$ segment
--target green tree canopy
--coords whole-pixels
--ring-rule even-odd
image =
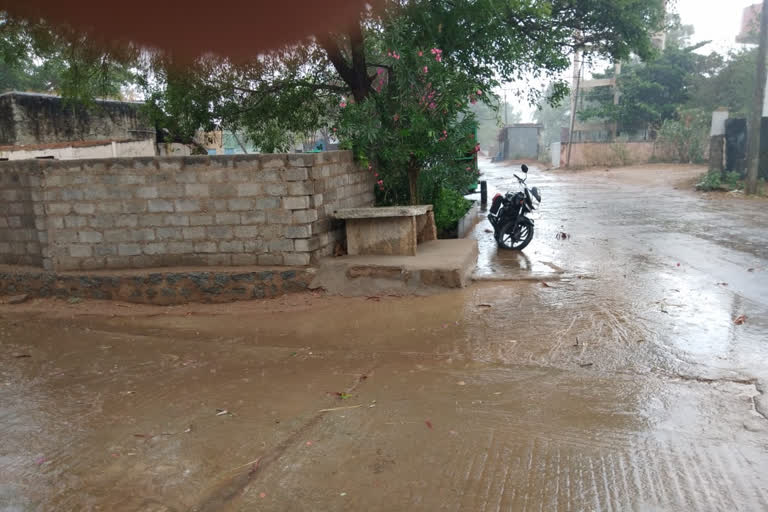
[[[450,108],[440,108],[428,133],[457,128],[457,138],[472,117],[470,92],[477,89],[485,94],[476,100],[492,103],[489,93],[502,82],[556,74],[568,68],[573,48],[583,48],[589,54],[625,59],[633,52],[646,58],[653,54],[650,35],[662,25],[663,11],[662,0],[387,0],[382,10],[366,12],[356,27],[346,33],[324,34],[240,64],[213,56],[200,59],[194,66],[176,67],[171,59],[159,55],[151,59],[144,82],[154,118],[174,138],[191,137],[191,130],[215,121],[233,129],[243,129],[263,151],[288,149],[289,133],[302,133],[339,122],[341,98],[359,105],[348,112],[355,112],[372,98],[376,98],[367,109],[372,125],[357,116],[361,126],[344,133],[366,133],[366,137],[352,137],[359,150],[365,145],[384,173],[403,173],[401,158],[389,161],[390,156],[413,152],[417,161],[408,160],[414,168],[435,167],[434,155],[441,154],[443,164],[463,155],[466,148],[453,144],[451,156],[431,144],[439,141],[420,137],[423,146],[415,149],[412,139],[397,137],[390,120],[397,101],[407,106],[419,101],[410,88],[418,89],[416,82],[400,79],[417,69],[418,52],[440,49],[443,101],[451,100]],[[381,69],[388,81],[377,90]],[[561,97],[566,89],[561,85],[553,91]],[[389,51],[395,51],[402,59],[391,59]],[[406,120],[414,128],[420,121]]]
[[[735,115],[746,115],[750,110],[753,99],[756,80],[755,74],[757,54],[757,48],[749,48],[729,53],[725,58],[715,57],[711,66],[715,69],[710,75],[694,82],[689,105],[694,108],[698,108],[710,112],[722,107],[726,107]]]
[[[32,21],[14,18],[0,11],[0,91],[15,90],[57,93],[69,100],[91,103],[94,98],[119,98],[123,87],[136,82],[133,70],[139,59],[139,50],[130,44],[97,41],[84,34],[63,26],[51,27],[43,20]]]
[[[622,72],[618,79],[618,87],[621,94],[618,105],[614,105],[612,92],[598,88],[587,95],[587,100],[595,103],[592,107],[584,109],[579,115],[583,119],[598,118],[618,122],[621,131],[632,131],[651,127],[657,129],[667,120],[676,118],[678,109],[692,98],[696,83],[702,79],[711,68],[714,56],[704,56],[697,54],[696,50],[707,43],[682,47],[671,41],[659,57],[647,63],[643,63],[636,60],[623,65]],[[598,77],[613,76],[613,69]]]

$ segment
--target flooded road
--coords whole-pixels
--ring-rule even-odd
[[[475,286],[431,297],[341,298],[310,294],[237,304],[158,307],[92,302],[40,301],[0,306],[0,510],[280,511],[527,510],[767,510],[768,498],[768,404],[762,395],[768,384],[768,210],[765,202],[708,199],[684,189],[695,169],[559,173],[531,170],[529,181],[542,189],[542,209],[536,216],[536,237],[523,255],[497,252],[484,221],[474,230],[481,246]],[[485,166],[491,190],[513,188],[512,167]],[[740,314],[748,317],[742,326],[733,322]]]

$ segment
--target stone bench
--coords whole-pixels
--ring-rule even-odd
[[[334,212],[335,218],[346,220],[347,251],[349,255],[390,255],[415,256],[417,244],[437,239],[436,229],[432,204],[412,206],[356,208],[339,209]]]

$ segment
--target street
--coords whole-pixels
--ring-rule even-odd
[[[481,248],[473,286],[428,297],[341,298],[312,293],[224,305],[146,306],[93,301],[34,300],[0,309],[0,511],[55,510],[225,511],[442,510],[460,511],[545,510],[731,511],[768,509],[768,276],[768,202],[697,194],[690,184],[701,168],[659,165],[606,171],[546,171],[532,167],[528,180],[543,193],[533,242],[522,254],[498,252],[485,219],[474,229]],[[516,188],[515,166],[482,163],[490,194]]]

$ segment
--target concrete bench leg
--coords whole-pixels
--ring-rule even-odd
[[[425,214],[416,217],[417,236],[417,241],[419,244],[437,239],[437,234],[435,220],[433,211],[429,211]]]
[[[367,218],[359,219],[346,219],[347,250],[349,255],[399,255],[416,256],[417,236],[416,221],[414,216],[406,217]]]

